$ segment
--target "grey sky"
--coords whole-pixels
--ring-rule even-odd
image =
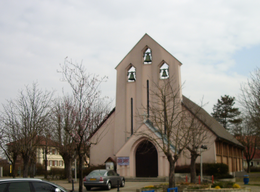
[[[66,84],[60,81],[61,76],[57,72],[60,63],[63,63],[65,57],[69,58],[74,62],[83,62],[90,73],[108,76],[108,80],[102,87],[103,94],[115,99],[116,72],[114,68],[133,47],[146,32],[174,56],[183,63],[182,68],[182,81],[185,82],[183,94],[192,100],[198,103],[202,100],[209,103],[205,108],[209,113],[219,97],[225,94],[238,97],[240,84],[249,77],[249,73],[259,66],[258,61],[260,57],[260,11],[260,0],[231,0],[227,1],[215,0],[184,0],[180,1],[174,0],[148,0],[141,1],[133,0],[115,0],[103,1],[97,0],[93,1],[89,0],[1,0],[0,5],[0,74],[1,82],[0,103],[5,103],[5,100],[15,98],[19,90],[37,81],[40,87],[44,89],[57,89],[57,94],[61,94],[61,90]]]

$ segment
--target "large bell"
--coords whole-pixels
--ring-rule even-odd
[[[162,77],[164,78],[168,77],[166,70],[168,69],[161,69],[163,70]]]
[[[146,54],[145,61],[143,62],[149,62],[147,63],[151,62],[150,53],[148,52],[144,53]]]
[[[130,74],[128,80],[131,81],[135,81],[134,72],[133,71],[129,72]]]

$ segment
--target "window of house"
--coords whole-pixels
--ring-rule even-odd
[[[144,61],[144,64],[151,64],[152,62],[152,54],[150,49],[148,47],[144,53],[143,57]]]
[[[253,162],[251,160],[250,165],[251,166],[253,166]]]
[[[52,166],[52,160],[49,161],[49,166]]]
[[[55,164],[55,166],[58,166],[58,161],[56,159]]]
[[[127,76],[128,78],[128,82],[135,82],[136,78],[136,71],[135,67],[131,66],[128,71]]]
[[[168,64],[164,62],[160,68],[160,79],[168,79],[169,77],[169,68]]]
[[[59,161],[59,166],[63,166],[63,161]]]

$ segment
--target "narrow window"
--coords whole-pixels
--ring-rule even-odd
[[[136,72],[135,67],[131,66],[129,70],[128,71],[127,75],[128,79],[128,82],[135,82],[136,78]]]
[[[147,80],[147,118],[149,118],[149,80]]]
[[[160,68],[160,79],[165,79],[169,78],[169,67],[167,63],[163,63],[161,67]]]
[[[144,57],[143,55],[144,60],[144,64],[151,64],[152,62],[152,54],[150,49],[148,47],[144,53]]]
[[[133,135],[133,98],[131,98],[131,135]]]

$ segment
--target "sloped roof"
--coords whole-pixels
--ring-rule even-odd
[[[167,141],[166,137],[163,138],[163,135],[158,131],[159,130],[154,127],[152,122],[148,119],[143,123],[155,134],[155,135],[161,139],[164,138],[162,139],[164,139],[164,143],[168,143],[168,139]],[[175,145],[174,147],[171,143],[170,146],[171,144],[171,149],[174,153],[175,151]]]
[[[189,99],[187,97],[183,96],[183,100],[182,102],[183,106],[199,119],[202,123],[218,137],[218,139],[223,139],[234,144],[240,146],[238,147],[244,148],[242,144],[232,135],[217,121],[202,108],[193,102]]]
[[[41,146],[54,146],[52,147],[58,146],[58,142],[54,141],[47,137],[43,136],[36,135],[36,136],[31,139],[32,140],[34,145]],[[22,141],[25,141],[25,138],[21,138],[23,139],[20,139],[16,141],[8,143],[7,146],[11,146],[17,143],[20,144],[21,144]],[[27,140],[29,140],[28,138]]]

